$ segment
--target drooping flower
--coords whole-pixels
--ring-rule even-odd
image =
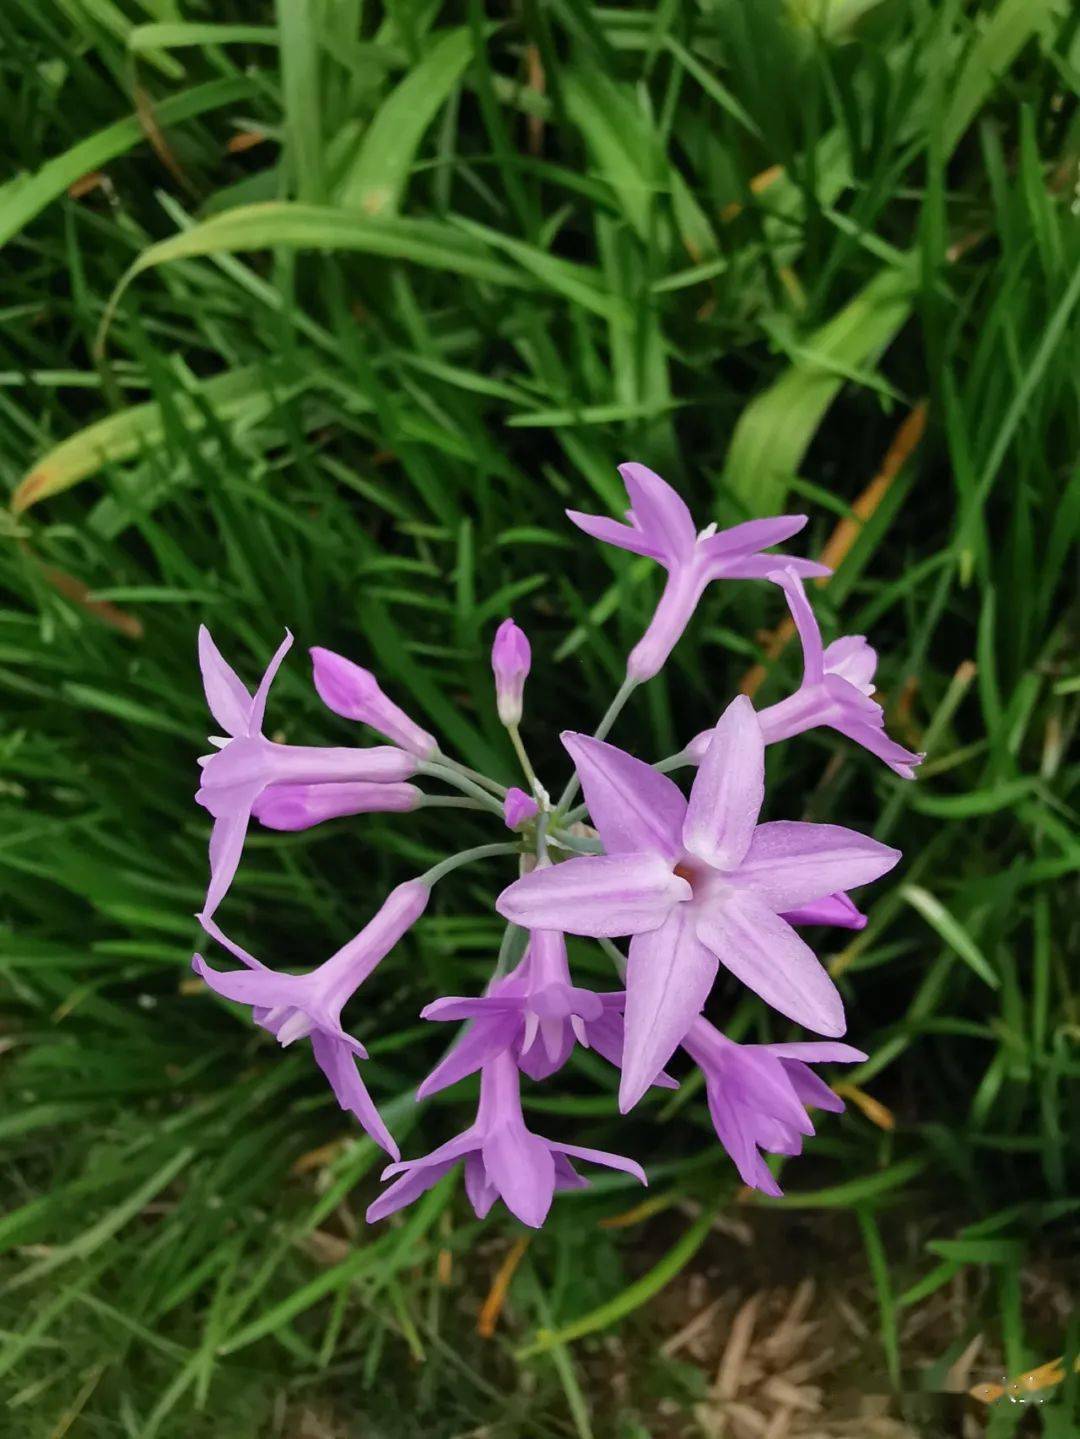
[[[707,584],[721,578],[767,578],[783,559],[801,575],[814,576],[830,574],[828,567],[809,560],[760,553],[798,533],[807,523],[807,516],[787,516],[749,521],[719,532],[714,524],[697,533],[689,509],[674,488],[642,464],[628,463],[618,466],[631,502],[627,525],[609,518],[567,510],[570,520],[593,537],[657,561],[669,572],[664,591],[648,628],[629,656],[627,674],[638,681],[648,680],[660,670],[685,629]]]
[[[575,733],[562,736],[580,776],[590,814],[607,850],[606,855],[576,857],[523,877],[504,890],[495,906],[504,917],[529,929],[558,927],[569,933],[611,937],[632,934],[626,978],[626,1040],[619,1100],[624,1112],[639,1099],[699,1014],[721,963],[776,1010],[812,1030],[833,1037],[845,1032],[842,1000],[828,973],[782,915],[879,877],[896,864],[900,852],[839,826],[794,822],[757,823],[764,792],[764,741],[750,700],[739,695],[722,715],[687,800],[670,779],[611,745]]]
[[[499,719],[504,726],[513,727],[519,724],[522,716],[524,685],[531,668],[531,647],[525,634],[512,618],[507,618],[498,626],[492,648],[491,661],[496,683],[496,696]]]
[[[436,1000],[420,1013],[424,1019],[447,1021],[472,1020],[465,1034],[418,1088],[418,1098],[424,1099],[477,1070],[504,1050],[510,1051],[521,1069],[534,1080],[545,1079],[564,1065],[576,1041],[586,1048],[592,1048],[614,1065],[621,1065],[623,1046],[623,992],[598,993],[574,986],[568,965],[564,935],[556,930],[533,931],[521,963],[480,998],[450,997]]]
[[[512,830],[516,830],[539,813],[539,806],[536,800],[518,787],[510,787],[505,796],[503,809],[505,824]]]
[[[353,1112],[367,1133],[396,1160],[399,1152],[358,1073],[355,1060],[367,1058],[365,1047],[341,1028],[341,1012],[346,1002],[424,911],[431,891],[422,881],[414,880],[397,885],[365,928],[315,970],[303,975],[283,974],[268,968],[228,937],[208,916],[198,916],[206,932],[245,964],[247,969],[223,972],[212,969],[198,953],[193,958],[192,967],[218,995],[252,1007],[254,1022],[274,1035],[284,1047],[302,1037],[310,1037],[315,1060],[328,1079],[342,1109]]]
[[[782,1192],[759,1151],[790,1156],[800,1154],[805,1137],[815,1134],[806,1107],[841,1112],[845,1104],[808,1066],[814,1062],[858,1062],[867,1056],[850,1045],[836,1043],[738,1044],[728,1039],[706,1020],[698,1017],[689,1028],[681,1043],[705,1075],[708,1108],[717,1134],[746,1184],[776,1197]]]
[[[195,798],[215,819],[209,847],[211,876],[202,912],[212,917],[236,874],[254,803],[268,787],[277,783],[301,784],[352,781],[402,781],[416,772],[416,758],[395,747],[359,749],[278,744],[265,738],[262,727],[269,689],[293,638],[288,632],[269,664],[253,697],[220,653],[205,625],[199,629],[199,658],[207,701],[214,718],[226,734],[210,737],[218,752],[201,758],[201,783]]]
[[[877,654],[863,636],[844,636],[823,647],[820,629],[798,573],[788,565],[768,576],[783,589],[803,648],[803,679],[795,694],[761,711],[758,717],[767,745],[822,726],[831,727],[878,757],[898,775],[911,780],[924,755],[906,749],[886,735],[884,711],[873,698]],[[686,753],[699,762],[710,740],[709,730],[694,738]]]
[[[439,748],[435,738],[415,722],[383,692],[375,676],[367,669],[330,650],[313,646],[309,652],[312,660],[314,682],[321,699],[334,712],[344,717],[367,725],[421,761],[431,758]]]
[[[466,1191],[478,1217],[484,1218],[498,1197],[521,1222],[536,1229],[544,1222],[556,1190],[586,1188],[588,1182],[576,1172],[570,1160],[576,1159],[618,1169],[647,1184],[645,1173],[636,1162],[613,1153],[547,1140],[528,1130],[521,1109],[519,1072],[512,1056],[504,1050],[483,1065],[477,1119],[466,1131],[420,1159],[390,1164],[383,1172],[384,1180],[397,1176],[394,1183],[367,1209],[367,1221],[375,1222],[411,1203],[464,1158]]]
[[[252,807],[252,813],[263,826],[277,830],[294,831],[308,829],[328,819],[374,812],[410,812],[423,801],[423,792],[413,784],[358,782],[311,784],[275,783],[258,797]]]

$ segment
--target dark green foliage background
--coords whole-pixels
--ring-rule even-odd
[[[190,801],[207,722],[193,657],[200,620],[252,681],[288,624],[298,641],[271,700],[270,731],[295,742],[350,742],[313,696],[303,647],[318,642],[361,660],[462,758],[511,782],[514,762],[490,705],[489,638],[511,610],[534,642],[526,732],[542,775],[563,782],[559,728],[592,728],[658,593],[653,566],[585,541],[561,516],[564,506],[619,512],[618,461],[643,459],[680,486],[702,524],[797,508],[812,516],[800,552],[816,553],[875,474],[907,413],[925,400],[928,428],[817,603],[827,634],[869,632],[894,722],[930,752],[918,784],[905,786],[869,757],[817,734],[770,755],[770,812],[860,825],[906,851],[842,966],[853,1039],[871,1055],[854,1079],[897,1113],[892,1134],[854,1112],[828,1125],[785,1178],[790,1210],[840,1209],[877,1282],[883,1372],[905,1363],[896,1335],[906,1309],[964,1267],[972,1271],[973,1315],[1016,1371],[1077,1343],[1024,1307],[1024,1265],[1066,1259],[1080,1201],[1076,1138],[1076,678],[1072,570],[1078,508],[1078,13],[1050,0],[681,3],[622,10],[548,0],[513,5],[281,0],[279,5],[12,0],[0,7],[0,88],[8,179],[0,189],[0,466],[9,495],[27,478],[57,492],[1,520],[0,954],[9,1015],[3,1053],[5,1433],[187,1436],[273,1433],[275,1405],[323,1392],[359,1433],[648,1434],[641,1394],[615,1419],[579,1365],[592,1340],[514,1359],[512,1346],[581,1318],[647,1346],[651,1313],[629,1279],[690,1257],[703,1228],[597,1229],[639,1197],[616,1178],[560,1202],[515,1280],[505,1340],[464,1338],[494,1266],[454,1185],[442,1185],[397,1228],[363,1231],[333,1265],[311,1257],[313,1230],[344,1237],[374,1190],[379,1156],[353,1133],[316,1186],[289,1174],[298,1157],[348,1130],[302,1049],[282,1055],[233,1010],[184,989],[205,877],[206,817]],[[315,964],[362,924],[390,883],[491,832],[481,819],[438,811],[391,821],[369,816],[299,836],[253,835],[225,917],[228,928],[272,963]],[[458,874],[349,1017],[374,1056],[365,1073],[409,1154],[425,1150],[465,1121],[467,1092],[414,1112],[408,1094],[446,1039],[415,1018],[430,997],[481,987],[499,941],[491,866]],[[649,1157],[654,1195],[722,1207],[736,1190],[693,1082],[616,1123],[611,1072],[587,1055],[528,1100],[539,1129]],[[768,586],[715,586],[666,672],[633,701],[614,737],[648,758],[669,752],[718,715],[782,610]],[[735,1033],[765,1034],[766,1016],[730,989],[714,1002]],[[466,1298],[434,1282],[438,1248],[453,1250]],[[769,669],[765,701],[798,679],[790,648]],[[1046,1434],[1073,1433],[1069,1392],[1041,1415]],[[607,984],[604,956],[577,944],[577,972]],[[110,295],[139,256],[143,262],[102,331]],[[75,199],[68,186],[100,169],[103,181]],[[233,153],[227,141],[247,129],[262,143]]]

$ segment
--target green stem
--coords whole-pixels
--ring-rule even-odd
[[[438,751],[434,758],[440,765],[453,770],[460,775],[469,779],[488,790],[496,797],[500,799],[505,797],[507,787],[501,784],[480,772]]]
[[[536,775],[520,735],[518,725],[507,726],[508,733],[529,785],[531,794],[536,797],[539,789]]]
[[[484,992],[489,993],[493,984],[503,977],[510,970],[513,953],[513,949],[517,936],[523,933],[519,926],[508,922],[504,931],[495,968]]]
[[[627,675],[592,736],[600,741],[606,737],[639,682]],[[575,771],[563,792],[556,807],[556,813],[564,811],[576,795],[579,785],[579,779]]]
[[[440,761],[429,760],[420,765],[418,772],[451,785],[480,802],[481,806],[488,809],[502,817],[502,805],[496,798],[471,779],[457,770]]]
[[[558,847],[567,849],[577,854],[583,854],[587,855],[600,854],[604,852],[602,842],[597,838],[570,835],[563,829],[558,829],[551,832],[550,841]]]
[[[684,749],[656,763],[651,767],[660,773],[667,773],[673,770],[689,765],[694,762],[688,752]]]
[[[620,977],[625,979],[626,967],[626,958],[610,939],[601,937],[598,942],[611,959]]]
[[[419,807],[436,807],[466,809],[476,811],[485,810],[489,807],[475,799],[463,796],[430,795],[425,794]]]
[[[451,856],[433,867],[419,877],[420,881],[430,887],[455,869],[473,861],[485,858],[521,854],[520,846],[514,844],[490,844],[472,848]]]

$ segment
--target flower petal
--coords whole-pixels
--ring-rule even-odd
[[[666,559],[673,561],[688,558],[693,551],[696,540],[696,529],[688,507],[672,486],[644,465],[634,462],[621,464],[618,468],[630,498],[633,511],[643,531]]]
[[[545,1141],[552,1151],[570,1158],[597,1164],[629,1174],[638,1179],[641,1184],[648,1186],[647,1176],[641,1165],[632,1159],[606,1151],[553,1141]]]
[[[423,798],[422,791],[408,783],[350,781],[323,783],[275,783],[263,791],[253,805],[253,814],[263,826],[277,830],[292,831],[304,830],[330,819],[373,812],[407,812],[417,807]]]
[[[475,997],[447,996],[431,1002],[420,1011],[420,1018],[433,1021],[450,1021],[494,1017],[505,1015],[520,1015],[523,1001],[513,996],[500,997],[492,995]]]
[[[809,925],[818,924],[854,930],[863,930],[868,922],[867,916],[858,909],[846,894],[839,892],[807,905],[783,912],[782,917],[791,925]]]
[[[692,787],[681,836],[686,849],[714,868],[733,871],[748,852],[764,797],[764,741],[753,705],[746,695],[737,696],[721,716]]]
[[[211,918],[225,896],[237,872],[250,819],[250,797],[240,807],[215,819],[209,843],[210,880],[203,906],[204,915]]]
[[[741,981],[782,1014],[817,1033],[838,1038],[846,1029],[842,999],[827,971],[794,930],[753,893],[741,890],[717,905],[697,912],[696,933],[702,943]]]
[[[794,821],[759,824],[745,858],[733,876],[740,889],[749,889],[777,913],[793,910],[876,879],[893,868],[901,857],[900,851],[845,827]]]
[[[788,1060],[783,1063],[793,1089],[802,1105],[836,1113],[842,1112],[845,1106],[843,1100],[817,1075],[802,1061]]]
[[[867,1055],[853,1046],[844,1043],[824,1041],[797,1041],[786,1043],[769,1044],[763,1046],[769,1053],[782,1060],[794,1060],[806,1063],[816,1063],[835,1062],[843,1063],[860,1062],[867,1059]]]
[[[873,692],[873,682],[877,664],[877,653],[863,636],[843,636],[832,642],[826,648],[823,656],[825,672],[837,675],[869,698]]]
[[[565,1155],[558,1153],[553,1153],[556,1181],[555,1186],[557,1192],[562,1191],[586,1189],[590,1187],[589,1182],[586,1178],[577,1174],[569,1160]]]
[[[368,1207],[365,1218],[367,1223],[374,1223],[405,1207],[434,1186],[457,1163],[457,1157],[432,1164],[429,1156],[427,1161],[416,1161]]]
[[[328,1080],[340,1106],[344,1111],[353,1113],[367,1134],[395,1160],[400,1159],[400,1151],[377,1109],[358,1071],[355,1055],[351,1049],[331,1035],[316,1029],[311,1036],[314,1058]]]
[[[480,1141],[474,1126],[471,1126],[426,1155],[414,1160],[396,1162],[386,1166],[382,1171],[381,1178],[385,1180],[416,1168],[440,1164],[450,1165],[465,1155],[479,1149]]]
[[[476,1020],[463,1034],[454,1046],[436,1065],[417,1089],[417,1099],[425,1099],[477,1071],[487,1062],[503,1052],[513,1041],[520,1024],[517,1013],[495,1015]]]
[[[219,971],[210,967],[200,955],[195,954],[192,961],[192,967],[208,986],[221,996],[235,1002],[271,1009],[282,1006],[294,1007],[302,1000],[298,987],[302,982],[302,977],[282,974],[268,969]]]
[[[645,932],[659,927],[674,906],[692,897],[689,883],[674,874],[671,865],[653,853],[643,854],[577,857],[520,878],[505,889],[496,901],[496,909],[503,917],[527,929],[558,929],[574,934],[595,937],[614,937]]]
[[[767,577],[783,589],[802,646],[804,671],[804,684],[819,683],[824,677],[824,662],[821,632],[801,579],[793,567],[786,566],[773,572]]]
[[[879,758],[900,777],[910,780],[915,779],[915,769],[924,759],[924,754],[910,751],[891,739],[882,726],[841,716],[831,721],[832,727]]]
[[[567,509],[565,513],[576,526],[592,537],[632,552],[655,559],[661,558],[657,549],[639,530],[607,517],[595,516]]]
[[[498,1191],[488,1176],[481,1153],[476,1150],[466,1156],[464,1171],[466,1193],[478,1219],[485,1219],[498,1197]]]
[[[645,682],[659,672],[688,625],[710,577],[706,569],[692,561],[672,564],[661,596],[646,631],[631,651],[627,661],[627,675],[639,683]]]
[[[649,1088],[702,1009],[717,973],[718,959],[695,935],[695,914],[690,906],[679,906],[659,928],[649,933],[636,935],[630,946],[626,977],[625,1035],[619,1098],[620,1111],[626,1113]]]
[[[833,574],[830,567],[819,562],[794,556],[761,554],[735,556],[715,563],[712,573],[717,578],[769,579],[781,563],[803,578],[823,578]]]
[[[286,629],[285,638],[273,655],[255,693],[248,722],[248,733],[261,733],[269,689],[283,660],[293,643],[293,635]]]
[[[748,1116],[741,1106],[736,1106],[722,1085],[714,1084],[707,1087],[708,1106],[718,1138],[732,1160],[744,1184],[778,1198],[782,1191],[756,1148]]]
[[[482,1146],[482,1156],[489,1180],[495,1185],[508,1209],[523,1223],[539,1229],[547,1215],[554,1195],[555,1173],[553,1157],[545,1141],[532,1134],[518,1122],[497,1124],[487,1133]]]
[[[700,549],[710,560],[755,553],[787,540],[802,530],[809,520],[806,515],[790,515],[751,520],[729,527],[699,542]],[[782,557],[774,556],[774,565],[781,563]]]
[[[609,1010],[598,1020],[591,1022],[587,1027],[587,1037],[591,1048],[615,1067],[621,1069],[624,1050],[624,1023],[622,1014]],[[655,1087],[677,1090],[680,1084],[670,1075],[661,1070],[652,1081]]]
[[[215,720],[227,734],[234,737],[246,733],[252,704],[252,696],[229,664],[224,659],[206,626],[201,624],[198,634],[198,654],[204,689],[209,709]]]
[[[591,818],[600,834],[608,854],[655,852],[673,860],[681,851],[680,832],[688,803],[676,784],[650,766],[613,745],[582,734],[566,731],[560,738],[575,763]]]

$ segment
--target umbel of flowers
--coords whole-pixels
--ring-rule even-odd
[[[620,467],[630,501],[624,522],[570,511],[571,521],[594,538],[656,560],[667,575],[653,618],[628,657],[625,681],[593,733],[562,733],[574,772],[557,802],[537,779],[519,731],[532,650],[512,618],[498,627],[492,651],[496,706],[522,765],[526,788],[506,786],[461,764],[387,695],[370,671],[324,648],[311,649],[315,689],[329,709],[374,731],[385,743],[348,748],[277,744],[262,733],[269,687],[293,640],[287,633],[252,695],[202,628],[198,653],[207,700],[217,728],[196,797],[213,817],[202,928],[242,966],[221,971],[195,955],[194,969],[218,995],[250,1007],[253,1020],[285,1046],[305,1038],[341,1105],[390,1156],[388,1186],[367,1212],[373,1222],[408,1204],[461,1161],[469,1199],[482,1217],[498,1197],[524,1224],[541,1226],[556,1190],[586,1186],[578,1164],[607,1166],[647,1180],[636,1160],[532,1133],[522,1115],[521,1082],[543,1082],[566,1063],[576,1045],[592,1049],[619,1071],[619,1109],[630,1111],[652,1085],[675,1085],[664,1069],[680,1046],[702,1071],[713,1127],[745,1183],[774,1195],[781,1191],[763,1154],[795,1156],[813,1128],[808,1109],[839,1110],[843,1105],[809,1065],[865,1058],[844,1042],[845,1012],[837,987],[799,931],[809,925],[859,929],[867,922],[848,894],[895,866],[900,852],[845,827],[792,820],[763,820],[765,748],[820,726],[831,726],[908,779],[921,758],[888,738],[872,688],[877,655],[860,635],[824,645],[802,582],[829,570],[805,559],[765,552],[803,529],[805,516],[787,516],[698,531],[683,500],[664,480],[638,463]],[[523,954],[512,969],[496,958],[483,995],[434,997],[421,1014],[433,1023],[464,1023],[458,1039],[417,1089],[420,1099],[478,1072],[480,1098],[475,1118],[457,1137],[421,1158],[403,1160],[361,1077],[365,1048],[342,1027],[342,1009],[425,910],[434,884],[459,866],[490,858],[514,862],[518,873],[493,899],[508,928],[500,955]],[[459,805],[492,813],[503,839],[455,854],[394,888],[356,936],[306,974],[281,973],[246,951],[223,932],[214,917],[236,874],[249,824],[299,831],[339,816]],[[660,670],[691,619],[703,591],[714,580],[763,580],[777,585],[790,608],[803,649],[803,680],[793,694],[760,712],[741,694],[679,753],[650,765],[605,739],[631,693]],[[739,1044],[727,1038],[703,1013],[721,966],[787,1020],[819,1038],[772,1044]],[[617,987],[600,993],[574,983],[564,935],[593,937],[615,960]],[[697,768],[686,793],[669,771],[692,766]]]

